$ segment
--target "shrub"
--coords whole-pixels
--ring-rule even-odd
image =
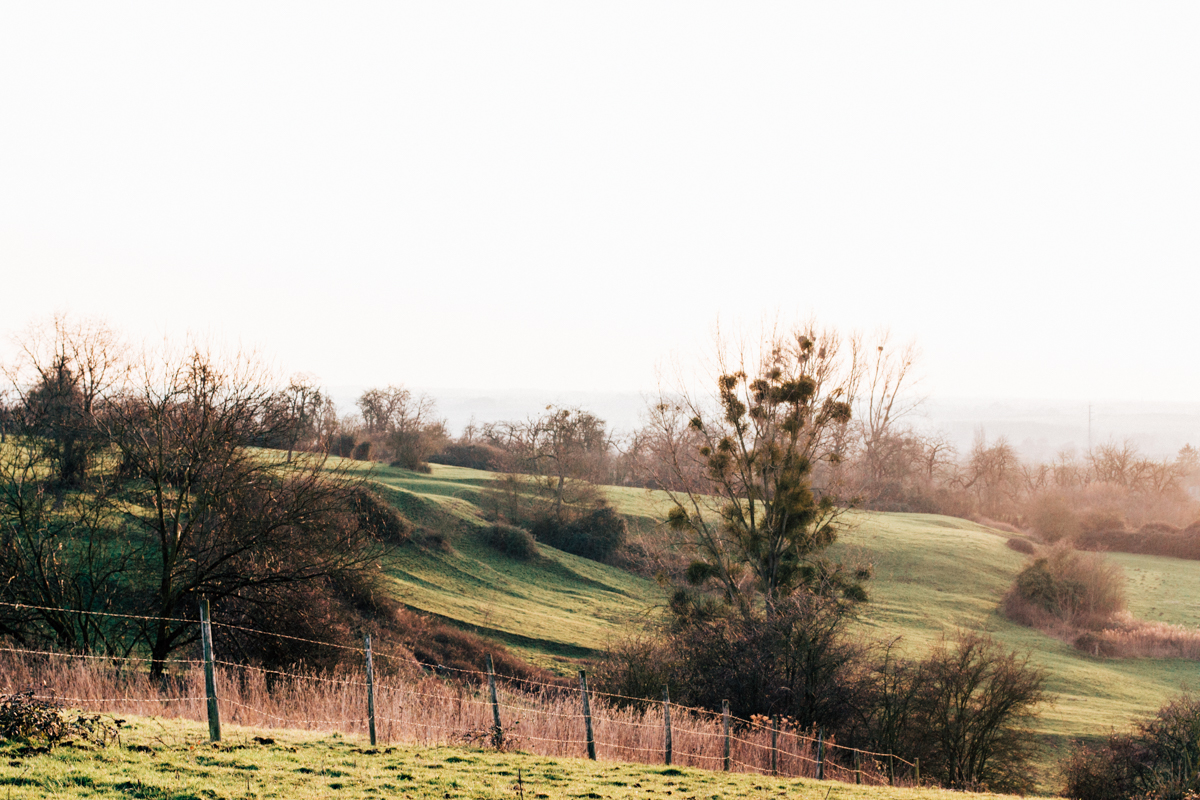
[[[415,526],[408,520],[393,506],[381,498],[374,492],[364,487],[354,489],[352,500],[354,511],[362,527],[372,532],[377,538],[395,544],[407,543],[411,538]]]
[[[451,443],[446,446],[441,453],[431,456],[428,460],[432,463],[483,470],[493,470],[504,454],[500,449],[489,445],[478,443],[467,444],[461,443]]]
[[[1020,553],[1031,555],[1035,554],[1036,550],[1035,546],[1028,540],[1012,537],[1007,540],[1006,545],[1011,549]]]
[[[994,791],[1023,793],[1033,788],[1032,763],[1037,753],[1037,741],[1026,726],[1036,718],[1035,708],[1048,698],[1043,689],[1047,674],[1031,665],[1028,658],[1002,649],[993,639],[973,633],[962,633],[952,642],[943,641],[912,673],[914,692],[910,716],[906,721],[905,752],[920,757],[924,772],[948,787],[966,790],[988,789]]]
[[[372,444],[368,439],[355,445],[351,453],[351,457],[355,460],[365,461],[370,459]]]
[[[99,744],[105,744],[116,735],[115,726],[104,722],[99,715],[70,715],[55,701],[35,698],[32,689],[24,692],[0,696],[0,739],[11,739],[31,741],[43,741],[52,746],[76,738]]]
[[[670,600],[671,622],[646,637],[629,640],[610,649],[598,683],[606,692],[651,700],[661,699],[663,685],[670,687],[672,699],[682,704],[717,710],[726,699],[740,716],[783,714],[796,719],[801,726],[837,729],[853,718],[860,679],[861,648],[845,633],[850,620],[846,607],[838,601],[803,592],[779,603],[772,615],[761,608],[727,606],[695,590],[677,589]]]
[[[625,520],[606,504],[601,506],[573,521],[564,523],[551,516],[542,517],[533,523],[531,530],[536,539],[560,550],[594,560],[602,561],[610,557],[625,543],[627,532]]]
[[[1040,626],[1038,612],[1071,626],[1089,628],[1100,627],[1125,608],[1124,574],[1119,566],[1106,561],[1100,554],[1077,552],[1064,542],[1059,542],[1046,557],[1036,559],[1019,573],[1004,599],[1004,610],[1010,618],[1022,623]]]
[[[1077,800],[1127,800],[1141,794],[1147,771],[1148,756],[1145,746],[1128,735],[1111,734],[1102,745],[1085,745],[1077,743],[1060,765],[1064,781],[1063,796]]]
[[[1196,797],[1200,790],[1200,696],[1185,694],[1167,702],[1154,717],[1139,724],[1131,734],[1112,734],[1101,746],[1077,744],[1061,765],[1065,781],[1064,796],[1081,800],[1117,800],[1121,798],[1141,797],[1150,800],[1179,800]]]
[[[1079,528],[1081,533],[1090,534],[1102,531],[1124,531],[1126,527],[1125,520],[1119,512],[1109,509],[1094,509],[1084,512],[1079,519]]]
[[[352,457],[356,442],[356,437],[351,433],[342,432],[333,437],[330,443],[330,454],[336,456],[347,458]]]
[[[388,463],[390,467],[405,469],[414,472],[425,474],[429,474],[433,471],[428,463],[422,463],[412,464],[406,461],[400,460],[394,460]]]
[[[449,536],[443,531],[432,529],[421,529],[417,542],[423,549],[447,553],[451,553],[455,552]]]
[[[1102,530],[1081,534],[1076,545],[1082,549],[1164,556],[1194,560],[1200,560],[1200,524],[1194,524],[1182,530],[1174,529],[1161,523],[1152,523],[1135,532],[1120,530]]]
[[[533,536],[525,529],[515,526],[501,523],[490,526],[481,531],[482,538],[489,546],[506,555],[517,560],[526,561],[533,559],[539,554],[537,546]]]

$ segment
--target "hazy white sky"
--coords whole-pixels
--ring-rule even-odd
[[[603,390],[650,389],[657,361],[704,348],[715,320],[753,320],[770,313],[817,317],[846,329],[885,326],[922,346],[928,390],[940,395],[1194,401],[1200,398],[1197,301],[1200,296],[1200,3],[895,3],[439,3],[7,3],[0,8],[0,325],[5,333],[56,310],[102,316],[136,337],[195,332],[258,346],[288,370],[310,370],[329,384]]]

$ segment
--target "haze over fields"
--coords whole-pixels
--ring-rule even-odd
[[[1200,10],[1191,3],[978,5],[944,2],[697,6],[685,3],[576,5],[534,3],[329,6],[119,3],[63,9],[9,4],[0,13],[0,259],[9,331],[57,310],[102,317],[139,340],[194,334],[270,353],[284,373],[308,370],[325,385],[406,385],[501,392],[641,392],[655,388],[657,364],[704,350],[714,324],[754,327],[763,316],[815,317],[844,331],[886,327],[924,349],[925,390],[935,398],[1041,398],[1073,409],[1063,431],[1017,431],[1012,438],[1077,443],[1086,403],[1194,403],[1200,396],[1200,374],[1187,364],[1197,295],[1200,109],[1185,100],[1200,91]],[[1141,435],[1141,424],[1111,423],[1114,436]],[[1176,434],[1164,433],[1145,448],[1168,451]],[[963,425],[987,424],[1006,415],[982,411]]]
[[[1145,454],[1155,458],[1174,457],[1183,446],[1200,442],[1200,403],[1109,402],[1097,403],[1044,400],[933,397],[928,400],[913,421],[918,428],[945,434],[959,452],[967,452],[980,432],[990,441],[1005,436],[1022,458],[1033,461],[1051,461],[1061,450],[1081,454],[1092,444],[1130,441]],[[642,424],[648,395],[643,392],[504,390],[414,387],[437,399],[438,410],[455,434],[468,424],[521,419],[543,412],[547,404],[587,407],[619,432],[629,432]],[[330,386],[330,393],[341,408],[350,410],[367,385]]]

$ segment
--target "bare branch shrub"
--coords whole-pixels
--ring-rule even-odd
[[[1104,628],[1126,607],[1125,576],[1120,566],[1106,560],[1101,554],[1078,552],[1065,541],[1057,544],[1044,555],[1029,563],[1018,575],[1002,601],[1002,607],[1009,618],[1034,627],[1071,630]]]

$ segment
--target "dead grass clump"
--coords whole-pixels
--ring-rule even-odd
[[[1150,622],[1136,619],[1126,613],[1116,620],[1114,626],[1103,630],[1086,632],[1075,640],[1074,645],[1077,649],[1090,655],[1117,658],[1177,658],[1191,660],[1200,660],[1200,629],[1160,622]]]

